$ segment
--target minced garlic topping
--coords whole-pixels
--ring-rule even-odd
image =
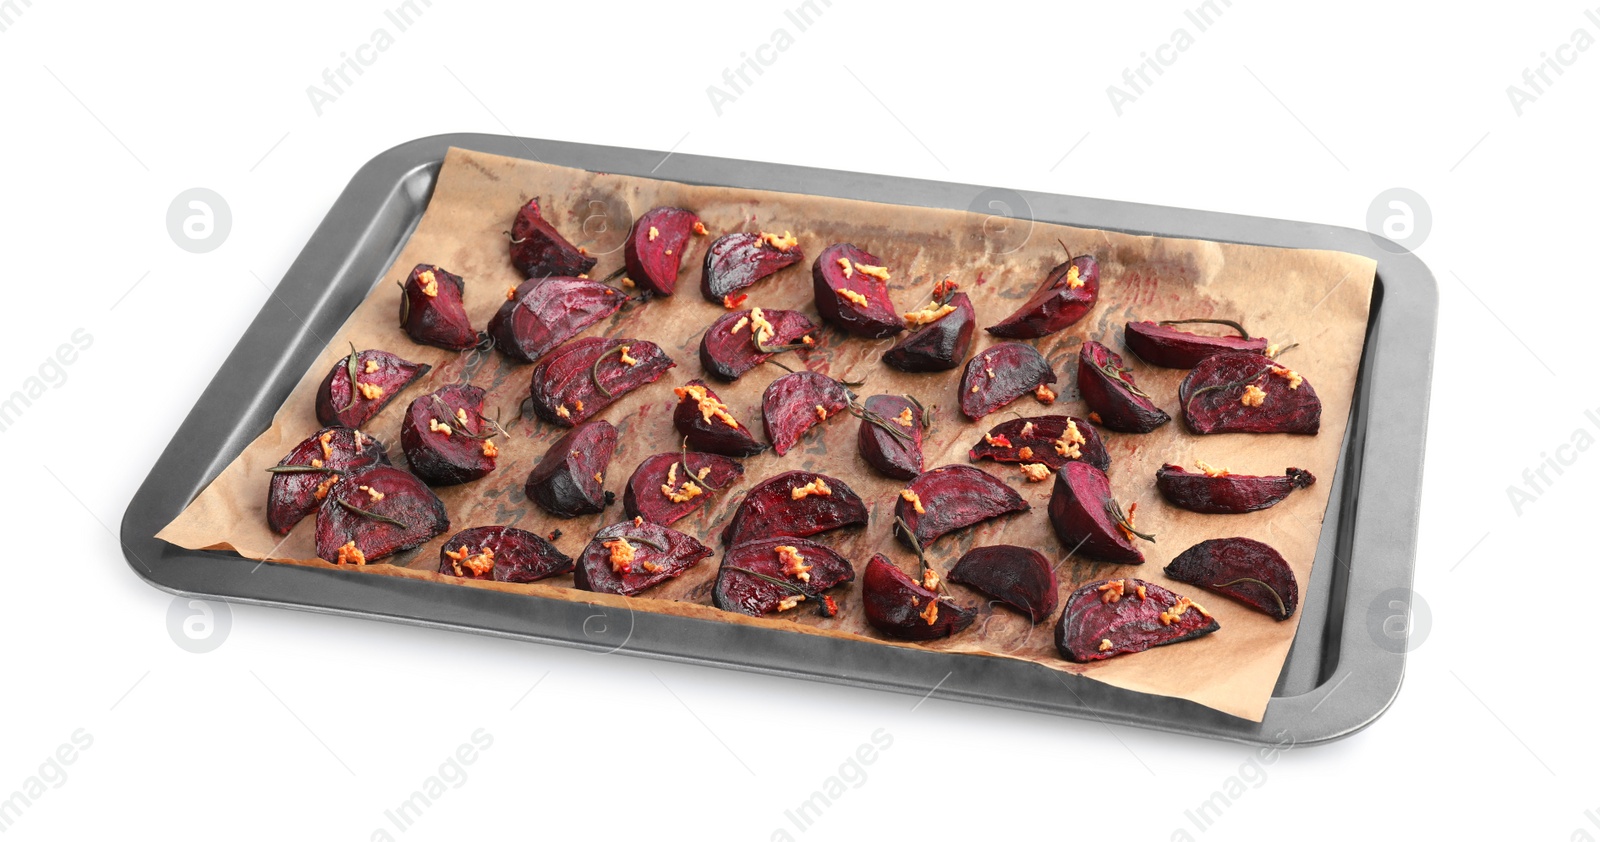
[[[505,295],[506,299],[509,301],[515,300],[517,287],[513,285],[507,288]]]
[[[928,324],[938,320],[956,309],[954,305],[948,304],[940,305],[936,302],[931,301],[920,309],[908,312],[903,315],[904,320],[908,326],[918,326]]]
[[[447,424],[440,423],[437,418],[429,418],[429,431],[441,433],[446,436],[450,436],[453,432],[452,428]]]
[[[556,412],[557,416],[564,419],[571,419],[571,413],[564,404],[557,405]]]
[[[851,262],[847,259],[842,257],[837,259],[837,263],[841,268],[845,278],[850,278],[853,273]]]
[[[318,439],[324,459],[332,459],[331,443],[332,433],[323,433]]]
[[[938,600],[931,600],[928,604],[918,615],[925,621],[927,625],[932,625],[937,621],[938,613]]]
[[[619,361],[631,367],[637,365],[639,361],[630,355],[630,346],[624,344],[620,349]]]
[[[670,256],[674,253],[672,249],[666,249],[664,253],[665,255]]]
[[[1029,482],[1041,482],[1050,478],[1052,473],[1047,465],[1040,463],[1022,463],[1020,469]]]
[[[482,443],[482,453],[484,457],[492,459],[498,457],[498,448],[491,439],[484,439]]]
[[[914,425],[914,417],[911,408],[906,407],[902,411],[894,420],[902,426],[909,428]]]
[[[658,238],[659,234],[658,230],[654,225],[648,228],[648,241],[654,242],[653,241]]]
[[[661,492],[671,503],[679,503],[686,502],[702,494],[702,489],[693,481],[685,480],[681,488],[677,488],[677,462],[669,465],[669,472],[666,478],[666,482],[661,486]]]
[[[365,555],[352,540],[337,549],[336,564],[345,564],[364,565],[366,561]]]
[[[1279,344],[1273,343],[1268,346],[1264,351],[1264,355],[1270,358],[1275,357],[1279,351]]]
[[[1247,386],[1242,394],[1240,401],[1242,405],[1252,407],[1258,407],[1263,406],[1266,394],[1263,390],[1253,384]]]
[[[464,408],[456,408],[455,417],[459,423],[460,429],[465,429],[468,425],[468,419]]]
[[[718,399],[710,394],[703,385],[688,385],[675,388],[674,393],[681,400],[687,398],[695,401],[704,421],[709,422],[715,417],[726,425],[736,429],[740,426],[738,422],[728,411],[728,407]]]
[[[881,281],[887,282],[890,276],[889,271],[886,267],[880,266],[866,265],[859,263],[854,263],[854,269],[867,276],[875,278]]]
[[[826,408],[823,405],[819,404],[814,406],[814,411],[820,421],[826,421],[829,416]]]
[[[1065,277],[1065,283],[1069,288],[1076,289],[1083,287],[1085,282],[1081,277],[1077,266],[1073,265],[1069,269]]]
[[[624,536],[615,539],[604,541],[601,545],[609,551],[609,560],[614,574],[624,574],[630,572],[632,568],[632,562],[636,559],[635,549]]]
[[[382,397],[385,393],[383,388],[375,384],[357,382],[357,387],[362,397],[368,400],[375,400]]]
[[[1141,602],[1146,601],[1147,597],[1147,590],[1145,585],[1139,585],[1137,588],[1137,594]]]
[[[984,441],[989,444],[998,447],[1009,448],[1013,446],[1008,437],[1004,435],[995,436],[987,433],[984,436]]]
[[[1087,418],[1092,422],[1098,424],[1103,423],[1101,418],[1098,412],[1093,412],[1093,411],[1088,414]]]
[[[1193,602],[1187,597],[1180,597],[1173,607],[1161,613],[1158,618],[1163,627],[1179,620],[1191,606],[1205,616],[1210,616],[1201,606]]]
[[[1224,468],[1216,468],[1201,460],[1195,460],[1196,467],[1208,477],[1221,477],[1230,475],[1230,471]]]
[[[925,514],[926,512],[918,494],[907,487],[900,492],[901,498],[912,505],[913,511],[918,514]]]
[[[748,298],[747,294],[741,293],[739,294],[728,294],[723,296],[722,303],[725,309],[734,310],[738,308]]]
[[[923,570],[922,586],[926,589],[933,590],[939,587],[941,579],[938,573],[929,566]]]
[[[1127,541],[1132,542],[1136,537],[1133,531],[1135,523],[1135,516],[1138,505],[1136,502],[1129,505],[1128,509],[1126,510],[1124,519],[1115,524],[1125,537]]]
[[[775,336],[776,331],[775,327],[765,316],[761,308],[753,308],[750,315],[754,341],[759,344],[764,345]]]
[[[1272,373],[1287,380],[1290,390],[1296,390],[1303,382],[1303,377],[1293,370],[1279,366],[1272,369]]]
[[[324,461],[320,459],[313,458],[310,462],[311,467],[316,468],[320,468],[324,467]]]
[[[364,373],[376,373],[379,369],[379,362],[375,359],[369,359],[365,362]]]
[[[357,490],[366,492],[374,503],[385,499],[385,494],[367,485],[360,485]]]
[[[1107,638],[1103,638],[1100,642],[1098,649],[1102,652],[1108,651],[1114,647],[1111,640]]]
[[[800,500],[812,495],[831,496],[832,491],[820,476],[805,485],[797,487],[791,490],[791,500]]]
[[[696,235],[703,236],[708,236],[708,230],[702,221],[696,221],[693,226],[693,230]]]
[[[736,334],[746,327],[750,322],[749,316],[741,316],[729,333]]]
[[[323,481],[316,489],[314,493],[315,499],[320,501],[325,499],[331,487],[341,479],[338,475],[332,475]]]
[[[988,378],[991,379],[995,378],[996,374],[995,370],[991,367],[985,367],[985,373]]]
[[[1027,445],[1017,449],[1017,457],[1022,460],[1028,460],[1033,458],[1033,449]]]
[[[784,545],[776,547],[775,551],[780,561],[783,565],[783,572],[787,575],[792,576],[802,581],[809,582],[811,577],[809,571],[812,567],[806,563],[796,547]]]
[[[438,289],[436,277],[433,271],[426,270],[419,274],[419,281],[421,285],[421,290],[427,297],[436,297],[438,293]]]
[[[1036,399],[1042,403],[1047,405],[1053,403],[1056,398],[1056,393],[1044,384],[1040,384],[1035,391]]]
[[[1019,434],[1023,437],[1028,437],[1032,435],[1035,427],[1031,421],[1027,421],[1021,429]]]
[[[803,595],[795,594],[781,599],[777,606],[777,610],[780,612],[792,609],[807,598]]]
[[[574,403],[574,410],[580,413],[584,411],[584,405],[582,399],[577,399]]]
[[[456,575],[463,575],[463,565],[474,575],[483,575],[491,571],[494,566],[495,553],[492,548],[484,547],[478,553],[473,554],[468,546],[464,545],[453,551],[446,550],[444,554],[452,560],[452,566]]]
[[[850,289],[838,289],[837,294],[860,307],[865,307],[869,305],[869,301],[864,294]]]
[[[782,237],[764,232],[760,233],[760,240],[767,245],[780,251],[786,251],[798,245],[798,239],[792,236],[790,232],[786,231]]]
[[[1114,603],[1120,600],[1124,594],[1125,588],[1125,580],[1119,579],[1109,581],[1103,584],[1096,590],[1101,593],[1102,603]]]
[[[1086,439],[1078,429],[1074,421],[1069,421],[1061,436],[1054,443],[1054,447],[1058,455],[1073,459],[1078,459],[1082,456],[1080,446],[1086,443]]]

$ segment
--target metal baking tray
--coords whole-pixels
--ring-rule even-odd
[[[178,594],[371,618],[931,696],[1261,744],[1281,742],[1287,734],[1300,746],[1350,735],[1380,717],[1399,691],[1405,662],[1404,622],[1393,622],[1412,585],[1425,432],[1437,317],[1437,284],[1421,261],[1398,246],[1355,229],[1041,193],[1001,191],[1022,199],[1036,220],[1082,227],[1273,246],[1340,250],[1368,255],[1379,265],[1352,413],[1296,638],[1262,723],[1250,722],[1183,700],[1137,693],[1021,661],[901,648],[702,620],[542,599],[530,610],[532,597],[389,577],[250,561],[232,553],[185,550],[152,538],[260,433],[318,353],[394,260],[426,208],[447,149],[452,146],[585,169],[714,185],[796,192],[937,208],[971,209],[995,193],[975,186],[652,151],[477,134],[448,134],[410,141],[376,156],[355,175],[176,433],[129,504],[120,529],[125,552],[134,571],[160,589]]]

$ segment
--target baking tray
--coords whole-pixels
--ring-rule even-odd
[[[131,568],[152,585],[176,594],[371,618],[858,686],[1113,722],[1250,743],[1314,744],[1346,736],[1373,722],[1396,697],[1403,677],[1405,640],[1393,638],[1394,599],[1404,600],[1412,581],[1425,432],[1436,328],[1437,286],[1422,261],[1393,243],[1355,229],[1024,191],[1000,191],[1039,221],[1133,233],[1361,253],[1379,262],[1352,412],[1296,637],[1262,723],[1250,722],[1188,701],[1133,692],[1023,661],[884,646],[874,643],[575,603],[434,583],[248,560],[233,553],[182,549],[153,538],[262,431],[310,364],[391,264],[427,206],[446,152],[452,146],[578,168],[701,184],[794,192],[937,208],[972,209],[997,193],[975,186],[681,154],[479,134],[448,134],[410,141],[372,158],[352,179],[162,453],[124,514],[120,536]]]

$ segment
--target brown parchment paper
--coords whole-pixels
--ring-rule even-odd
[[[330,568],[314,554],[312,517],[282,540],[266,526],[267,468],[319,427],[313,409],[315,388],[350,347],[386,349],[435,368],[366,426],[403,466],[398,424],[409,401],[464,377],[489,391],[485,414],[509,419],[496,473],[478,482],[438,490],[451,517],[451,532],[383,564],[348,569],[348,575],[390,575],[603,605],[1028,661],[1133,690],[1186,699],[1260,722],[1300,618],[1279,623],[1217,595],[1166,579],[1161,568],[1182,550],[1209,537],[1248,536],[1276,546],[1306,588],[1351,403],[1375,272],[1373,260],[1352,254],[1149,237],[999,219],[979,214],[782,193],[710,187],[584,171],[452,148],[426,213],[399,257],[301,380],[266,430],[157,537],[188,549],[231,549],[248,558]],[[1052,483],[1025,483],[1016,466],[976,463],[1010,482],[1035,508],[946,538],[929,550],[942,571],[971,547],[1006,542],[1038,548],[1058,564],[1063,597],[1085,581],[1131,574],[1194,596],[1220,622],[1220,631],[1200,639],[1086,666],[1062,661],[1053,645],[1054,618],[1036,626],[968,589],[950,586],[959,601],[980,608],[980,621],[951,640],[925,644],[890,642],[865,624],[856,583],[837,590],[842,614],[827,620],[805,606],[775,618],[748,618],[712,608],[709,595],[720,555],[717,534],[748,486],[779,472],[803,467],[845,479],[872,511],[868,528],[819,536],[863,568],[873,552],[882,551],[910,573],[917,562],[890,537],[894,500],[904,484],[878,476],[856,453],[857,419],[841,413],[783,458],[766,453],[745,460],[746,477],[676,526],[719,551],[678,579],[633,599],[576,591],[570,575],[528,585],[463,581],[434,573],[447,534],[478,525],[509,524],[543,534],[562,529],[557,546],[576,558],[595,529],[622,517],[620,503],[602,515],[571,520],[554,519],[527,502],[521,489],[530,469],[563,430],[519,416],[532,366],[512,364],[497,354],[454,353],[414,344],[397,326],[398,280],[419,262],[438,264],[466,278],[466,307],[475,325],[484,326],[520,278],[510,264],[505,234],[518,207],[536,195],[556,228],[600,258],[592,276],[601,278],[622,264],[621,242],[632,217],[661,204],[693,208],[713,234],[690,239],[676,296],[630,307],[585,333],[655,340],[678,364],[663,380],[626,396],[603,413],[622,433],[605,485],[619,494],[642,458],[679,447],[671,422],[674,386],[703,375],[696,355],[701,331],[724,311],[698,294],[701,262],[712,237],[733,230],[793,231],[808,258],[751,288],[748,306],[797,309],[821,323],[812,302],[810,262],[830,242],[851,241],[880,257],[892,272],[891,291],[901,312],[921,306],[935,281],[949,276],[970,294],[979,317],[973,353],[997,341],[983,331],[1025,300],[1068,250],[1096,255],[1102,266],[1100,303],[1080,324],[1036,342],[1058,373],[1056,406],[1044,408],[1029,396],[973,425],[955,409],[960,371],[905,375],[878,362],[890,343],[853,339],[826,327],[803,364],[829,375],[866,380],[860,395],[913,392],[934,411],[935,425],[925,444],[926,467],[967,462],[967,448],[1010,412],[1088,414],[1075,389],[1077,352],[1084,339],[1096,339],[1125,354],[1139,382],[1175,419],[1149,435],[1102,433],[1110,450],[1112,491],[1123,504],[1138,502],[1137,524],[1158,537],[1141,566],[1112,566],[1069,557],[1050,529],[1046,511]],[[1123,350],[1120,333],[1126,320],[1204,317],[1238,318],[1255,334],[1301,345],[1284,360],[1316,387],[1324,405],[1320,435],[1192,435],[1179,417],[1177,387],[1185,372],[1147,366]],[[1279,474],[1289,465],[1311,470],[1319,481],[1270,510],[1243,515],[1199,515],[1172,508],[1154,488],[1154,472],[1164,461],[1192,466],[1197,458],[1238,473]],[[784,371],[763,365],[732,384],[712,383],[737,416],[759,431],[761,391]]]

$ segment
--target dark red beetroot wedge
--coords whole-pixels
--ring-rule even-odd
[[[728,457],[715,454],[692,452],[659,453],[642,461],[628,481],[623,499],[625,514],[665,526],[674,523],[691,513],[711,499],[714,491],[725,488],[743,477],[744,469],[740,463]]]
[[[1011,315],[986,330],[993,335],[1013,339],[1040,338],[1064,329],[1082,319],[1096,305],[1099,288],[1099,267],[1095,257],[1083,255],[1071,259],[1053,269],[1033,296]]]
[[[1007,342],[996,344],[975,355],[967,364],[960,385],[960,409],[968,419],[975,421],[1028,393],[1040,394],[1041,388],[1048,390],[1048,385],[1056,382],[1056,375],[1044,357],[1032,346],[1020,343]],[[1048,401],[1054,399],[1054,393],[1050,392]]]
[[[371,349],[358,352],[352,348],[352,352],[333,366],[318,388],[315,400],[318,421],[326,426],[360,427],[372,419],[404,389],[431,370],[430,365],[410,362],[386,351]]]
[[[1070,462],[1057,471],[1049,507],[1049,516],[1056,535],[1069,551],[1097,561],[1120,564],[1142,564],[1145,558],[1133,543],[1133,536],[1153,541],[1152,537],[1133,531],[1132,511],[1124,512],[1111,496],[1108,478],[1101,470],[1082,462]]]
[[[595,280],[565,277],[550,277],[526,281],[510,292],[507,300],[490,320],[488,330],[497,347],[510,358],[523,362],[533,362],[585,329],[617,312],[628,299],[614,288]]]
[[[1087,340],[1080,350],[1078,369],[1078,388],[1083,400],[1099,417],[1099,423],[1111,430],[1128,433],[1147,433],[1170,421],[1171,417],[1157,406],[1150,397],[1138,388],[1130,371],[1124,367],[1122,357],[1100,343]]]
[[[752,616],[758,616],[789,610],[803,603],[816,606],[827,617],[838,613],[833,598],[823,593],[829,589],[854,580],[855,574],[850,562],[829,547],[802,538],[776,537],[758,539],[730,548],[725,552],[712,595],[715,607]]]
[[[479,480],[493,471],[497,462],[498,450],[492,439],[499,433],[498,426],[481,415],[485,391],[472,385],[452,385],[418,398],[411,403],[401,424],[401,443],[411,470],[429,484],[443,486]]]
[[[848,333],[865,338],[885,338],[905,330],[888,293],[889,272],[877,257],[848,243],[838,243],[828,247],[819,256],[813,266],[814,296],[816,305],[823,318]]]
[[[967,294],[957,291],[954,283],[940,282],[935,289],[932,303],[920,310],[907,313],[904,318],[914,331],[902,338],[883,355],[884,362],[894,368],[913,373],[943,371],[955,368],[966,355],[971,345],[975,323],[975,313]]]
[[[658,295],[669,296],[674,293],[685,247],[699,218],[694,212],[675,207],[656,207],[638,217],[626,241],[624,256],[628,277],[636,283]]]
[[[1284,620],[1292,616],[1299,603],[1299,589],[1294,573],[1282,555],[1269,545],[1249,538],[1237,537],[1202,541],[1179,554],[1165,569],[1167,575],[1176,580],[1196,585],[1228,597],[1279,620]]]
[[[729,296],[775,273],[804,259],[804,254],[798,245],[798,241],[787,232],[781,237],[764,232],[758,233],[731,233],[718,238],[709,246],[704,259],[701,290],[707,300],[720,304]]]
[[[381,443],[366,434],[345,427],[329,427],[319,431],[295,446],[274,468],[268,469],[273,475],[269,485],[267,515],[269,527],[277,534],[286,535],[300,520],[316,511],[332,486],[339,482],[344,473],[377,464],[388,464],[389,460]]]
[[[712,555],[713,551],[690,536],[662,526],[636,518],[601,529],[588,544],[578,559],[575,570],[575,585],[582,590],[631,596],[684,573],[702,559]]]
[[[1045,620],[1057,607],[1059,598],[1057,577],[1049,560],[1033,549],[1010,545],[996,545],[976,548],[963,555],[947,576],[950,581],[969,586],[1016,609],[1036,624]]]
[[[533,411],[542,419],[561,426],[571,427],[594,416],[628,392],[657,380],[675,364],[656,344],[645,340],[590,337],[572,340],[546,355],[533,369],[530,388]]]
[[[869,624],[885,635],[903,640],[922,641],[949,637],[967,628],[976,618],[976,612],[959,605],[913,580],[881,554],[875,554],[868,563],[863,577],[862,596],[865,614]]]
[[[880,473],[891,478],[906,480],[912,479],[922,472],[923,464],[922,444],[925,417],[921,406],[906,397],[891,395],[873,395],[862,404],[861,420],[858,432],[858,449],[864,460]]]
[[[1266,509],[1286,498],[1292,491],[1313,485],[1316,479],[1310,472],[1297,468],[1288,468],[1283,476],[1236,475],[1198,462],[1201,473],[1192,473],[1177,465],[1165,464],[1156,473],[1156,484],[1163,496],[1174,505],[1187,510],[1202,513],[1234,514]]]
[[[702,365],[709,374],[722,380],[733,381],[777,353],[811,345],[816,325],[801,312],[789,310],[766,310],[756,308],[726,314],[713,323],[702,337],[699,354]]]
[[[538,199],[534,198],[524,205],[516,216],[511,232],[510,255],[512,263],[527,278],[541,278],[555,276],[575,276],[587,273],[595,266],[596,259],[587,255],[584,250],[571,244],[541,216]]]
[[[454,535],[441,547],[438,573],[464,578],[515,583],[529,583],[572,571],[574,562],[545,539],[531,532],[508,526],[487,526],[467,529]]]
[[[601,512],[609,502],[604,487],[605,472],[617,445],[618,433],[615,427],[606,420],[594,420],[577,426],[553,443],[530,473],[525,484],[526,496],[551,515],[568,518]]]
[[[1127,322],[1125,326],[1124,344],[1146,363],[1162,367],[1184,369],[1192,368],[1207,357],[1219,353],[1233,351],[1263,352],[1269,345],[1265,338],[1252,338],[1239,323],[1228,320],[1201,319]],[[1229,325],[1239,332],[1239,336],[1210,336],[1176,329],[1170,325],[1202,323]]]
[[[1179,394],[1185,420],[1192,431],[1201,434],[1237,432],[1316,434],[1320,425],[1321,403],[1313,387],[1297,373],[1260,354],[1239,352],[1216,354],[1201,361],[1180,383]]]
[[[997,462],[1017,464],[1042,464],[1053,471],[1071,461],[1082,461],[1104,471],[1109,469],[1110,457],[1097,430],[1085,420],[1066,415],[1047,415],[1009,420],[995,426],[970,448],[969,458],[973,460],[991,459]]]
[[[845,482],[826,475],[805,471],[789,471],[758,483],[748,491],[721,534],[723,545],[734,546],[752,539],[780,536],[808,537],[842,527],[866,525],[868,518],[867,509],[858,495]]]
[[[896,537],[908,547],[926,549],[941,536],[1005,514],[1028,511],[1032,506],[1004,482],[977,468],[966,465],[947,465],[921,474],[902,491],[896,501]]]
[[[807,431],[850,406],[851,396],[848,390],[837,381],[812,371],[798,371],[779,378],[770,383],[763,393],[762,410],[765,432],[777,455],[782,456],[792,448]]]
[[[318,511],[315,538],[318,557],[337,564],[366,564],[421,544],[449,529],[449,522],[444,504],[420,479],[408,472],[386,465],[376,465],[349,473],[329,490]]]
[[[673,390],[679,401],[673,415],[674,426],[687,441],[687,446],[696,450],[735,457],[748,456],[766,450],[766,445],[756,441],[745,426],[732,415],[728,408],[703,381],[696,379]]]
[[[1186,641],[1216,631],[1220,626],[1201,606],[1161,586],[1140,579],[1128,578],[1092,582],[1079,588],[1070,595],[1056,628],[1056,644],[1062,656],[1068,660],[1083,663],[1103,660],[1120,655],[1140,652],[1153,647]]]
[[[403,284],[399,315],[400,325],[413,341],[452,350],[465,350],[475,347],[483,338],[472,326],[463,306],[464,283],[461,277],[431,264],[418,264]]]

